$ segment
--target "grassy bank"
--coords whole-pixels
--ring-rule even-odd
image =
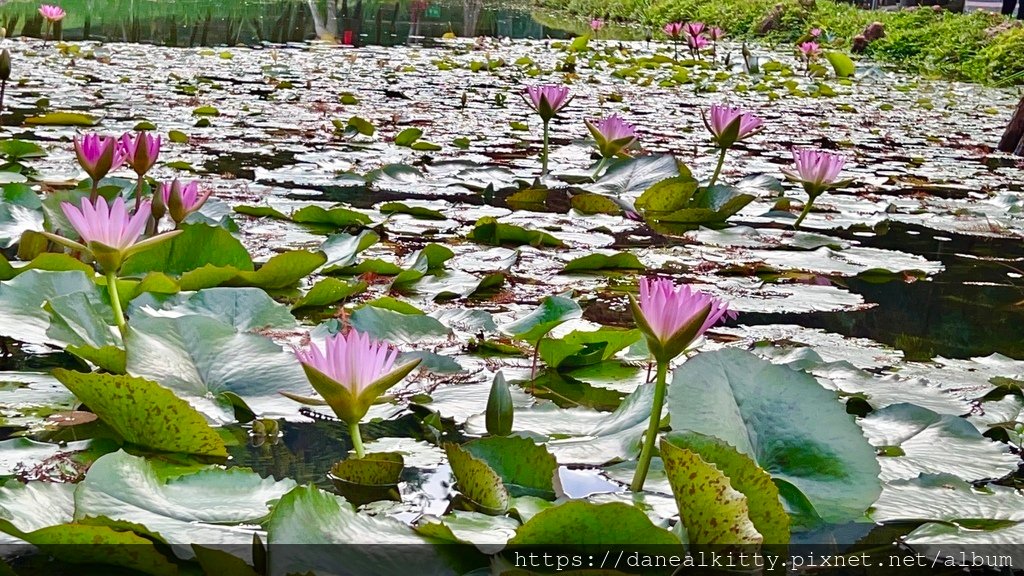
[[[866,11],[832,0],[816,0],[814,8],[804,8],[799,0],[538,0],[541,6],[549,9],[568,11],[584,18],[595,16],[618,22],[630,22],[657,29],[667,22],[697,20],[720,26],[734,38],[758,38],[771,42],[791,42],[804,35],[811,27],[819,27],[826,31],[829,43],[838,48],[849,48],[854,38],[874,21],[885,24],[886,36],[870,45],[866,54],[881,61],[892,62],[921,74],[998,85],[1024,84],[1024,27],[1000,15],[981,12],[958,14],[926,8],[897,11]],[[765,35],[759,30],[760,24],[778,4],[784,8],[778,24]]]

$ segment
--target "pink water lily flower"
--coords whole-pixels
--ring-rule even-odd
[[[615,114],[614,114],[596,122],[585,120],[585,124],[595,140],[599,151],[603,158],[611,158],[625,151],[637,142],[636,130],[634,126]]]
[[[163,204],[159,208],[154,210],[154,216],[158,216],[156,212],[160,212],[159,217],[163,215],[162,209],[166,209],[175,223],[180,224],[190,214],[200,209],[210,197],[213,192],[209,190],[203,193],[199,191],[198,182],[194,181],[183,184],[176,178],[173,182],[161,184],[160,192],[156,200],[156,204]]]
[[[710,107],[710,119],[705,116],[704,121],[705,125],[710,132],[719,148],[729,148],[734,144],[745,139],[758,132],[764,126],[764,120],[753,114],[737,108],[715,104]]]
[[[819,28],[812,28],[809,33],[812,37],[816,38],[821,36],[822,32],[823,31]]]
[[[80,208],[64,201],[61,206],[63,212],[83,241],[89,244],[98,244],[120,250],[125,250],[137,242],[144,229],[150,215],[150,205],[148,201],[143,203],[141,209],[133,215],[127,210],[123,198],[117,197],[110,206],[102,196],[94,204],[83,198]]]
[[[735,313],[730,311],[727,303],[715,297],[696,290],[688,285],[676,285],[672,280],[643,278],[639,284],[640,294],[639,303],[633,300],[635,322],[648,339],[648,346],[657,360],[667,362],[690,347],[694,341],[725,317],[735,317]]]
[[[307,350],[296,350],[296,355],[300,362],[315,369],[348,389],[354,396],[358,396],[377,380],[391,371],[398,357],[398,351],[389,344],[373,340],[367,335],[351,329],[346,335],[336,334],[326,338],[323,351],[316,344],[311,344]]]
[[[603,28],[604,24],[603,20],[599,18],[595,18],[590,21],[590,28],[595,32]]]
[[[80,165],[95,183],[105,177],[109,172],[117,169],[124,163],[125,157],[123,150],[119,144],[117,138],[95,134],[88,134],[80,138],[76,136],[73,141],[77,159]]]
[[[159,135],[154,137],[141,130],[133,139],[131,133],[125,133],[121,138],[121,145],[124,152],[126,161],[139,176],[140,178],[152,168],[158,158],[161,147],[161,139]]]
[[[549,85],[543,85],[541,86],[531,86],[526,88],[526,95],[527,101],[535,111],[537,111],[545,122],[549,121],[571,101],[569,88],[565,86]]]
[[[60,21],[66,16],[66,12],[58,6],[52,5],[41,5],[38,12],[50,23],[54,23]]]
[[[809,60],[820,55],[821,51],[820,45],[815,42],[804,42],[799,45],[799,49],[805,58]]]
[[[796,170],[782,169],[789,179],[808,185],[817,190],[828,187],[836,183],[839,175],[845,163],[845,159],[839,155],[827,152],[815,150],[800,150],[794,149],[793,154]]]
[[[684,30],[686,34],[692,37],[696,37],[701,35],[704,31],[706,29],[706,25],[702,22],[692,22],[684,25]]]
[[[711,40],[716,42],[720,40],[725,37],[725,33],[720,27],[714,26],[708,31],[708,35]]]
[[[124,260],[134,254],[147,249],[177,234],[172,232],[145,239],[140,238],[151,216],[151,207],[148,201],[142,203],[134,215],[128,210],[122,197],[118,197],[109,205],[104,197],[99,197],[94,203],[87,198],[83,199],[79,207],[66,201],[61,204],[62,211],[83,243],[76,242],[67,238],[47,232],[42,232],[46,237],[74,250],[91,254],[95,260],[107,275],[115,275],[119,270]]]
[[[663,30],[668,37],[675,38],[679,38],[683,32],[684,24],[681,22],[673,22],[664,25]]]
[[[840,182],[838,178],[845,164],[845,160],[842,156],[827,152],[815,150],[801,150],[793,149],[793,155],[796,170],[782,169],[788,180],[800,183],[809,197],[808,201],[794,225],[797,229],[809,213],[815,199],[827,190],[841,186],[845,182]]]
[[[703,36],[690,36],[687,38],[687,42],[691,50],[698,52],[706,48],[709,44],[708,39]]]
[[[287,393],[281,393],[294,400],[308,404],[328,404],[339,418],[349,425],[350,433],[358,458],[364,455],[358,424],[377,398],[410,373],[420,362],[419,358],[396,367],[398,352],[394,347],[386,343],[374,340],[369,336],[353,329],[344,334],[335,334],[327,338],[322,349],[315,344],[311,344],[307,350],[296,349],[295,353],[303,368],[311,385],[322,396],[323,400],[302,397]]]

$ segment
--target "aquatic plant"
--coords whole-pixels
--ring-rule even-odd
[[[180,180],[174,179],[171,183],[165,182],[161,184],[158,194],[154,195],[153,210],[154,219],[158,221],[166,212],[170,217],[178,228],[188,215],[199,210],[211,196],[212,190],[200,193],[198,181],[192,181],[183,184]]]
[[[45,4],[39,7],[39,13],[44,19],[46,23],[46,33],[44,43],[49,39],[57,22],[59,22],[66,16],[66,12],[61,7],[53,5],[47,5]]]
[[[666,35],[673,41],[673,59],[678,59],[678,45],[683,33],[684,24],[681,22],[672,22],[664,25],[663,30]]]
[[[549,147],[549,123],[562,109],[570,103],[573,98],[569,96],[570,90],[567,86],[544,85],[542,86],[531,86],[527,88],[524,97],[529,105],[540,115],[543,125],[542,175],[547,174]]]
[[[295,350],[310,383],[340,419],[347,422],[357,457],[362,458],[365,454],[359,427],[360,421],[377,398],[408,375],[420,362],[420,358],[396,366],[399,351],[389,344],[371,339],[369,335],[351,329],[345,334],[335,334],[327,337],[322,351],[316,344],[310,344],[308,348]],[[285,392],[287,397],[306,403],[311,400]]]
[[[702,112],[702,117],[705,125],[711,134],[716,147],[720,150],[719,160],[714,173],[708,186],[713,186],[719,178],[728,150],[738,142],[742,141],[759,132],[765,123],[763,119],[748,112],[735,108],[716,104],[711,106],[709,117]]]
[[[117,138],[93,134],[86,134],[85,136],[73,138],[74,148],[78,162],[91,179],[90,201],[95,202],[98,197],[98,190],[99,182],[110,172],[119,168],[125,162],[125,152]]]
[[[634,321],[643,334],[657,366],[657,373],[652,411],[631,487],[635,493],[642,490],[648,472],[661,419],[662,408],[667,387],[667,374],[672,360],[684,352],[711,327],[727,316],[735,317],[726,303],[719,299],[696,290],[687,285],[676,285],[672,280],[643,278],[639,285],[640,294],[639,303],[631,294],[630,301]]]
[[[136,210],[140,209],[144,188],[144,176],[154,165],[159,155],[161,147],[161,136],[154,137],[143,131],[139,131],[134,138],[129,132],[121,136],[121,145],[124,152],[125,160],[137,175],[138,179],[135,202]]]
[[[822,151],[793,149],[795,169],[783,169],[782,171],[789,180],[801,184],[809,197],[800,215],[794,224],[794,228],[798,228],[810,211],[816,198],[826,191],[846,184],[846,181],[838,181],[838,177],[845,163],[845,159],[839,155]]]
[[[599,152],[602,158],[595,172],[595,177],[599,174],[607,161],[618,155],[628,155],[628,150],[638,142],[635,127],[617,115],[615,114],[595,122],[584,120],[585,124],[594,139]]]
[[[74,250],[91,255],[106,275],[108,291],[118,327],[123,331],[127,325],[118,297],[117,276],[125,260],[134,254],[144,251],[172,237],[178,232],[171,232],[143,240],[139,240],[150,218],[150,203],[146,200],[133,215],[127,209],[123,198],[117,197],[109,206],[105,198],[99,197],[95,202],[83,198],[80,208],[68,202],[61,203],[61,209],[83,243],[76,242],[63,236],[45,232],[46,237]]]

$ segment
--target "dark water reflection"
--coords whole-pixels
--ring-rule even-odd
[[[53,0],[69,13],[55,33],[65,40],[90,40],[143,43],[182,47],[244,44],[301,42],[318,39],[352,45],[378,44],[390,45],[441,37],[449,33],[462,37],[491,36],[518,38],[564,37],[565,33],[545,26],[535,20],[527,9],[484,4],[483,0],[403,0],[396,2],[373,0],[273,0],[254,1],[188,0],[157,2],[149,0]],[[42,36],[43,24],[35,2],[10,2],[0,6],[0,20],[10,36]]]

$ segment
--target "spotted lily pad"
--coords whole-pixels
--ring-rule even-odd
[[[500,476],[483,460],[472,455],[472,453],[456,444],[448,443],[443,446],[457,480],[457,487],[464,498],[462,504],[467,509],[493,515],[503,514],[507,510],[510,500],[510,496]]]
[[[169,452],[226,457],[227,453],[223,440],[206,422],[201,415],[167,389],[151,381],[141,378],[119,375],[75,372],[58,368],[53,375],[97,414],[105,423],[116,431],[128,442],[151,449]]]

